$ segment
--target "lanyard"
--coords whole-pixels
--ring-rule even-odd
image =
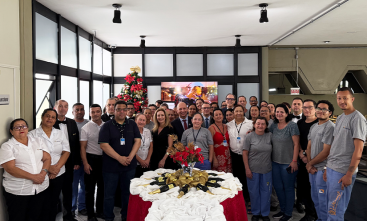
[[[222,125],[223,127],[223,132],[222,132],[216,123],[214,123],[220,132],[223,136],[223,139],[226,140],[226,138],[224,132],[224,125]]]
[[[200,132],[201,128],[200,126],[200,129],[199,129],[197,134],[195,138],[194,131],[194,129],[192,129],[193,131],[194,142],[196,145],[196,140]]]
[[[143,146],[142,146],[143,148],[145,144],[145,140],[146,140],[144,136],[144,132],[140,135],[142,136]]]
[[[240,135],[240,131],[242,127],[243,123],[243,121],[241,124],[239,129],[237,129],[237,126],[235,122],[234,121],[236,128],[236,129],[238,133],[238,138]]]
[[[125,119],[124,123],[121,125],[116,122],[116,125],[114,122],[116,121],[114,120],[111,122],[117,127],[121,134],[122,139],[123,138],[123,134],[126,124],[126,119]]]

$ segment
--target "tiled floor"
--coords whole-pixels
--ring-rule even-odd
[[[298,213],[296,209],[294,209],[293,214],[293,221],[297,221],[301,219],[304,215],[304,213],[300,214],[301,213]],[[120,208],[115,207],[114,211],[115,215],[115,221],[121,221],[120,214],[119,215],[120,209]],[[76,218],[79,221],[87,221],[87,216],[77,215]],[[62,221],[62,215],[60,212],[57,217],[56,221]],[[280,220],[278,219],[272,219],[271,216],[278,212],[278,211],[276,212],[271,212],[269,216],[271,220]],[[251,221],[251,215],[248,215],[248,221]],[[100,221],[102,221],[102,219],[97,219]]]

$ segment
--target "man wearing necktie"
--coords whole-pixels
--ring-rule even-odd
[[[174,133],[178,136],[178,140],[181,141],[182,135],[184,131],[192,127],[191,117],[189,116],[188,115],[188,109],[186,103],[182,102],[181,102],[177,104],[177,109],[179,116],[180,117],[171,122],[172,127],[173,125]]]
[[[62,189],[64,210],[66,211],[66,215],[63,218],[63,220],[72,221],[76,221],[72,212],[72,187],[74,171],[79,169],[81,163],[80,148],[79,135],[79,131],[76,122],[72,119],[66,117],[68,110],[68,103],[64,100],[57,100],[54,107],[58,114],[58,118],[54,126],[56,129],[60,129],[65,135],[69,142],[70,148],[70,155],[65,165],[65,175]]]
[[[303,113],[302,115],[302,110],[303,102],[302,98],[297,97],[293,99],[291,107],[293,111],[292,117],[292,121],[296,123],[301,119],[304,118]]]
[[[106,113],[101,116],[102,121],[105,122],[106,122],[114,118],[114,107],[116,102],[115,98],[109,98],[108,100],[107,98],[106,105]]]
[[[211,120],[210,110],[210,106],[209,103],[205,102],[202,106],[202,112],[203,110],[202,116],[203,114],[204,121],[202,125],[202,127],[204,127],[208,129],[211,124],[210,120]]]

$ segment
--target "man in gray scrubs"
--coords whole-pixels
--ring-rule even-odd
[[[351,90],[351,89],[344,87],[339,90],[337,94],[337,100],[338,106],[342,109],[344,113],[340,115],[337,119],[334,131],[334,140],[331,147],[330,153],[328,157],[326,166],[327,168],[324,174],[324,179],[327,183],[328,209],[328,221],[339,220],[344,220],[344,214],[348,205],[358,169],[358,165],[360,161],[363,149],[364,142],[366,138],[366,133],[367,127],[365,117],[353,107],[353,102],[355,99]]]

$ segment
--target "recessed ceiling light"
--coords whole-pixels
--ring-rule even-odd
[[[330,43],[330,41],[324,41],[325,45],[326,44]]]

